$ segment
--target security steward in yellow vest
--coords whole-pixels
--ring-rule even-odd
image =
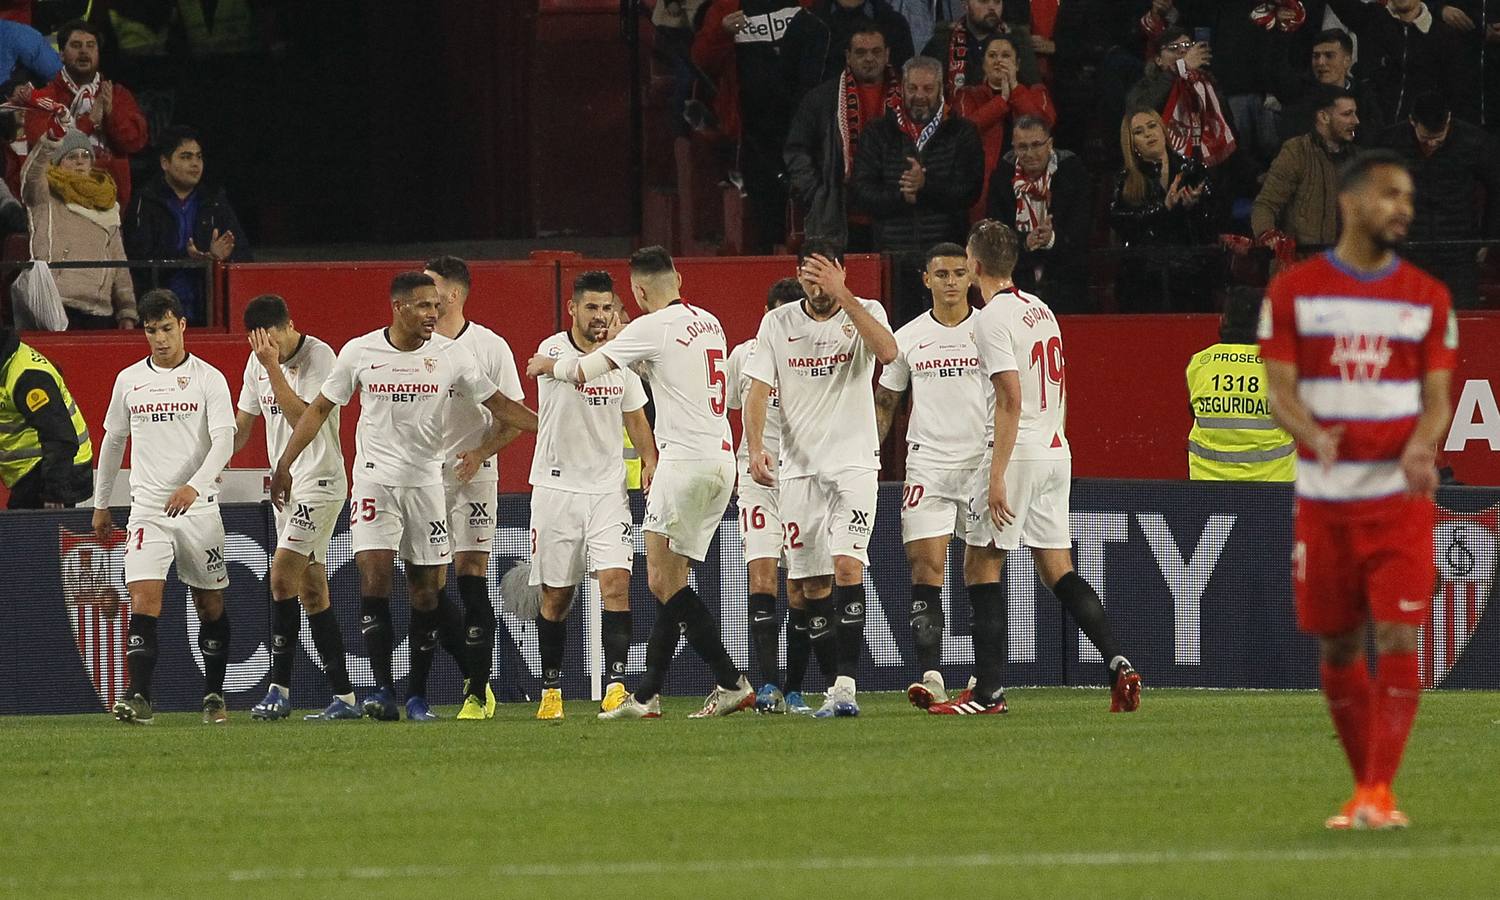
[[[46,358],[22,342],[9,328],[0,328],[0,479],[10,490],[9,508],[16,509],[71,506],[90,498],[93,491],[92,465],[93,450],[86,424],[60,374]]]
[[[1185,372],[1194,421],[1188,440],[1188,469],[1192,480],[1289,482],[1295,479],[1295,447],[1292,437],[1272,420],[1268,398],[1266,370],[1256,342],[1256,324],[1261,299],[1258,291],[1238,288],[1228,299],[1220,324],[1220,342],[1194,354]]]

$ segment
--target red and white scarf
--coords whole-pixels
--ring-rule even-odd
[[[945,101],[940,101],[939,106],[932,118],[926,125],[919,128],[916,122],[910,119],[902,103],[888,114],[894,117],[898,126],[914,143],[919,154],[926,144],[939,128],[947,112]]]
[[[1047,166],[1041,174],[1033,178],[1026,175],[1017,161],[1012,186],[1016,199],[1015,231],[1025,233],[1037,229],[1049,214],[1051,195],[1051,180],[1058,167],[1058,159],[1055,151],[1050,154]]]
[[[861,114],[858,84],[851,71],[847,66],[840,76],[838,96],[837,122],[842,146],[844,163],[844,176],[846,183],[852,175],[852,169],[857,148],[862,118]],[[883,76],[885,109],[892,112],[901,110],[902,102],[900,82],[893,67],[887,66]]]
[[[1182,155],[1198,159],[1208,166],[1216,166],[1224,162],[1236,149],[1236,139],[1224,115],[1212,82],[1204,72],[1187,68],[1183,61],[1178,61],[1174,80],[1163,111],[1168,139],[1172,148]]]
[[[953,24],[949,42],[946,72],[947,96],[955,96],[957,90],[965,86],[968,51],[968,30],[965,24],[961,21]]]
[[[1259,27],[1267,31],[1276,30],[1289,33],[1299,30],[1306,21],[1307,14],[1301,0],[1269,0],[1256,6],[1250,13],[1251,20]],[[1295,15],[1286,22],[1281,21],[1277,14],[1282,9],[1291,10]]]
[[[101,82],[98,72],[91,80],[81,85],[77,84],[65,69],[61,73],[62,81],[73,93],[73,98],[70,104],[70,111],[75,121],[91,111]]]

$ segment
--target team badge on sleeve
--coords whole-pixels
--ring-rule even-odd
[[[50,400],[45,390],[41,388],[33,388],[26,394],[25,401],[27,409],[34,413],[46,406]]]

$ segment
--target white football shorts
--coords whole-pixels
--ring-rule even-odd
[[[420,565],[445,565],[452,559],[445,492],[441,484],[417,486],[392,486],[355,480],[350,502],[350,529],[354,553],[370,550],[394,550],[405,563]]]
[[[902,492],[901,521],[903,543],[945,536],[963,537],[967,532],[966,515],[974,470],[970,468],[961,469],[917,468],[909,467]]]
[[[722,521],[735,481],[735,459],[727,454],[721,458],[704,460],[663,460],[659,462],[648,496],[642,530],[667,536],[672,551],[696,561],[703,561]]]
[[[588,494],[534,486],[531,499],[531,584],[558,588],[578,585],[585,575],[608,569],[631,571],[634,558],[634,533],[628,499],[623,491],[612,494]]]
[[[128,524],[124,566],[125,583],[165,579],[174,561],[177,565],[178,578],[189,587],[205,590],[223,590],[229,584],[225,556],[225,533],[219,507],[212,505],[197,511],[192,511],[170,518],[160,509],[150,511],[132,507]]]
[[[346,501],[342,496],[309,497],[303,498],[293,495],[276,514],[277,550],[285,549],[305,556],[313,563],[326,564],[329,544]]]
[[[1002,550],[1015,550],[1022,544],[1035,549],[1063,549],[1072,547],[1069,522],[1069,504],[1071,481],[1071,459],[1013,460],[1006,470],[1006,499],[1015,517],[1003,530],[996,527],[988,508],[989,466],[988,460],[974,473],[968,505],[966,543],[973,546],[992,546]]]
[[[445,482],[444,488],[447,506],[451,548],[455,552],[490,552],[497,527],[498,485],[494,480],[480,482],[471,480],[467,483]]]
[[[868,547],[873,533],[878,485],[876,471],[867,469],[845,469],[833,473],[789,478],[781,481],[779,489],[788,577],[800,579],[834,574],[833,556],[853,557],[868,567]]]
[[[779,491],[775,488],[769,488],[754,482],[747,472],[740,472],[737,503],[744,558],[747,563],[759,559],[781,559],[784,541],[782,521],[779,510]]]

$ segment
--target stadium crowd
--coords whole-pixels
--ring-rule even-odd
[[[804,236],[835,239],[851,250],[890,254],[895,272],[894,319],[905,322],[922,306],[922,252],[936,241],[961,240],[970,224],[986,216],[1013,223],[1025,240],[1017,284],[1036,290],[1059,311],[1206,311],[1218,306],[1213,284],[1265,277],[1254,265],[1223,266],[1259,246],[1281,264],[1332,242],[1337,222],[1334,171],[1341,160],[1370,147],[1392,148],[1412,165],[1419,203],[1409,256],[1442,276],[1460,309],[1482,305],[1481,277],[1488,250],[1478,242],[1500,238],[1500,175],[1495,52],[1500,46],[1500,5],[1491,0],[691,0],[661,0],[653,9],[659,52],[673,59],[676,81],[671,126],[725,148],[725,178],[744,187],[753,249],[794,248]],[[1090,262],[1114,274],[1112,290],[1083,290]]]

